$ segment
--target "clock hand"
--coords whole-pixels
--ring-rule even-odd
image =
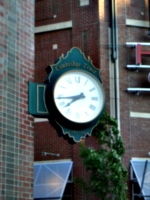
[[[69,106],[74,102],[81,99],[85,98],[85,96],[82,92],[80,95],[77,95],[73,97],[71,102],[67,103],[64,107],[68,107]]]
[[[58,99],[74,99],[79,98],[84,96],[85,97],[83,93],[81,93],[81,94],[73,96],[59,97],[55,98]]]

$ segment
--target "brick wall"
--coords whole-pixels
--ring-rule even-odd
[[[42,82],[45,80],[46,74],[45,68],[49,65],[52,64],[54,64],[55,60],[61,56],[63,52],[64,53],[67,52],[72,46],[71,30],[69,29],[65,29],[67,30],[63,30],[54,32],[49,32],[42,34],[36,34],[35,39],[35,52],[37,52],[35,56],[35,81],[38,82]],[[57,45],[57,49],[53,49],[53,45]]]
[[[43,82],[45,78],[46,74],[44,69],[48,64],[53,64],[56,59],[62,55],[60,54],[67,52],[73,47],[78,47],[84,52],[87,57],[90,56],[92,60],[95,67],[99,68],[99,63],[98,48],[99,44],[98,39],[99,30],[98,32],[99,23],[98,18],[97,1],[92,0],[90,6],[80,7],[79,5],[79,1],[73,1],[67,0],[63,1],[57,0],[54,4],[54,1],[48,1],[44,0],[42,1],[37,1],[35,8],[35,22],[36,26],[46,25],[55,23],[68,21],[72,21],[72,28],[62,30],[36,34],[35,37],[35,78],[36,82]],[[49,122],[35,123],[35,160],[54,160],[59,158],[51,156],[42,157],[42,151],[45,151],[55,153],[60,153],[60,159],[65,159],[69,158],[73,160],[73,177],[81,177],[85,175],[85,170],[79,157],[79,144],[71,145],[61,137],[59,137],[55,130],[50,126]],[[82,200],[84,195],[82,190],[78,187],[74,187],[74,199]],[[57,45],[57,49],[53,49],[53,45]],[[95,143],[93,139],[93,144]]]
[[[137,1],[133,0],[131,1],[127,1],[126,7],[118,1],[118,16],[117,21],[118,19],[119,56],[119,66],[120,98],[120,108],[121,128],[121,132],[125,146],[126,152],[123,158],[123,162],[129,170],[130,164],[130,159],[133,157],[148,157],[149,146],[148,144],[150,140],[149,133],[150,130],[149,119],[138,117],[133,118],[130,115],[131,112],[145,113],[150,113],[150,109],[148,105],[149,93],[141,93],[139,96],[134,94],[130,94],[126,92],[127,87],[141,87],[148,88],[149,86],[147,79],[147,75],[149,70],[140,70],[137,72],[134,70],[127,70],[125,65],[131,64],[135,65],[135,49],[125,47],[126,42],[149,42],[148,29],[143,27],[130,26],[126,26],[126,19],[143,20],[148,22],[148,1],[141,1],[140,5],[136,5]],[[150,63],[150,59],[143,57],[143,63]],[[129,182],[129,190],[130,188],[130,180]],[[131,193],[131,190],[128,192]]]
[[[139,112],[145,112],[149,113],[150,111],[148,104],[149,93],[138,96],[131,94],[129,94],[125,91],[127,87],[143,87],[148,88],[149,84],[147,80],[147,75],[150,70],[139,70],[138,74],[135,70],[127,70],[125,65],[135,64],[135,49],[126,47],[126,42],[149,42],[148,29],[146,28],[133,27],[129,27],[125,25],[125,19],[146,20],[148,21],[148,1],[142,1],[140,6],[135,5],[137,1],[132,1],[127,3],[126,7],[122,7],[122,3],[118,3],[119,16],[118,17],[119,43],[119,69],[120,79],[119,77],[120,84],[120,88],[121,122],[121,131],[124,137],[125,145],[127,153],[125,154],[128,158],[141,156],[142,157],[147,156],[148,147],[147,145],[147,139],[145,137],[147,137],[150,127],[147,123],[147,119],[135,118],[130,118],[130,111]],[[143,56],[143,64],[147,64],[150,63],[150,59]],[[141,141],[141,145],[138,144],[139,136],[143,136],[143,140]],[[142,128],[146,127],[144,125],[147,124],[147,130]],[[133,7],[130,5],[134,5]],[[149,46],[148,49],[150,50]]]
[[[56,1],[50,0],[45,0],[39,1],[37,0],[35,6],[35,26],[39,26],[43,25],[52,24],[59,22],[69,21],[71,19],[72,11],[72,1],[68,0],[63,1],[63,4],[61,0],[54,0]]]
[[[34,1],[26,1],[13,0],[9,1],[0,1],[0,67],[0,200],[16,200],[33,199],[33,146],[33,123],[32,125],[33,118],[29,116],[27,111],[28,103],[28,80],[33,80],[34,70]]]
[[[111,105],[110,84],[110,68],[114,66],[111,60],[109,38],[108,30],[110,26],[110,1],[100,0],[101,1],[90,0],[90,6],[80,7],[79,5],[79,1],[74,0],[70,1],[65,0],[64,4],[60,4],[60,1],[57,1],[57,17],[53,18],[47,12],[42,9],[50,9],[42,7],[47,6],[48,1],[45,0],[36,2],[36,26],[51,24],[72,20],[72,28],[64,30],[36,34],[35,46],[36,48],[36,63],[35,78],[37,82],[43,82],[45,77],[45,72],[44,70],[47,65],[54,63],[55,59],[63,53],[64,53],[74,46],[79,47],[84,52],[86,56],[90,56],[93,62],[94,66],[101,69],[101,76],[106,93],[106,99],[107,111],[110,112]],[[149,69],[139,71],[138,73],[133,70],[126,70],[126,64],[135,64],[135,58],[134,49],[130,49],[126,47],[126,42],[149,42],[148,28],[131,25],[130,26],[126,25],[126,20],[128,19],[148,21],[148,0],[144,1],[140,1],[137,5],[137,0],[116,0],[118,41],[118,58],[117,62],[118,66],[119,94],[120,127],[120,131],[125,145],[126,152],[123,158],[123,162],[128,169],[131,157],[147,157],[147,152],[149,152],[149,143],[150,139],[149,132],[150,130],[149,119],[138,117],[132,118],[129,113],[133,112],[150,113],[149,102],[149,93],[137,95],[129,94],[126,91],[127,87],[145,87],[149,88],[149,84],[147,80],[147,76]],[[35,126],[35,160],[54,159],[57,158],[51,157],[41,158],[41,151],[47,151],[61,154],[61,158],[69,158],[73,159],[74,165],[74,176],[85,176],[85,171],[79,157],[79,151],[78,144],[71,146],[61,138],[58,137],[56,131],[46,122],[43,123],[37,123]],[[88,200],[88,197],[83,194],[83,191],[75,187],[74,190],[74,199],[84,199]],[[89,137],[84,141],[87,146],[92,146],[97,147],[97,143],[93,137]],[[149,57],[143,57],[142,60],[143,64],[149,64],[150,60]],[[58,44],[58,48],[54,50],[53,48],[53,44]],[[40,11],[45,13],[44,17],[40,16]],[[68,10],[66,13],[66,3],[68,3]]]

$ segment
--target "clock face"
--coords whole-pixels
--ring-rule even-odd
[[[89,73],[85,72],[81,70],[70,70],[59,77],[54,86],[54,93],[53,91],[54,102],[57,109],[62,115],[62,116],[71,121],[77,123],[86,123],[90,122],[99,116],[104,106],[104,92],[103,88],[101,84],[94,76]]]

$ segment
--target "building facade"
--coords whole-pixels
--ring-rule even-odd
[[[33,80],[34,74],[34,1],[30,0],[25,1],[15,0],[6,1],[2,0],[0,2],[0,200],[22,200],[26,199],[30,200],[33,199],[33,164],[34,152],[33,117],[28,114],[28,81]]]
[[[123,140],[126,151],[122,161],[130,172],[130,162],[133,157],[144,158],[148,158],[150,135],[149,136],[150,127],[149,120],[150,116],[149,99],[149,84],[148,77],[150,60],[149,55],[150,48],[149,45],[150,38],[149,33],[149,0],[127,0],[114,0],[110,1],[106,0],[63,0],[63,4],[61,0],[35,0],[35,82],[43,83],[46,76],[45,68],[49,65],[54,64],[56,59],[74,47],[80,48],[87,58],[90,57],[94,66],[100,70],[100,74],[106,93],[106,109],[108,113],[118,121],[118,127]],[[51,155],[43,156],[42,152],[50,152],[55,154],[60,153],[59,159],[71,159],[73,162],[73,177],[83,177],[87,175],[79,155],[79,144],[71,145],[61,137],[59,137],[56,131],[46,119],[35,118],[35,126],[34,130],[35,136],[35,161],[58,160],[57,156]],[[72,199],[77,200],[90,200],[95,197],[86,196],[80,188],[73,186]],[[88,146],[97,147],[97,142],[93,136],[81,140]],[[129,187],[129,199],[139,199],[139,196],[135,196],[132,187],[132,183],[129,177],[128,185]]]

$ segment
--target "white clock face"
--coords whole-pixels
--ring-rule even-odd
[[[80,123],[85,123],[89,122],[93,120],[99,115],[103,108],[104,104],[104,92],[102,86],[96,79],[96,78],[88,73],[78,70],[72,70],[65,73],[59,77],[55,84],[54,89],[54,101],[57,108],[60,113],[67,119],[73,122]]]

